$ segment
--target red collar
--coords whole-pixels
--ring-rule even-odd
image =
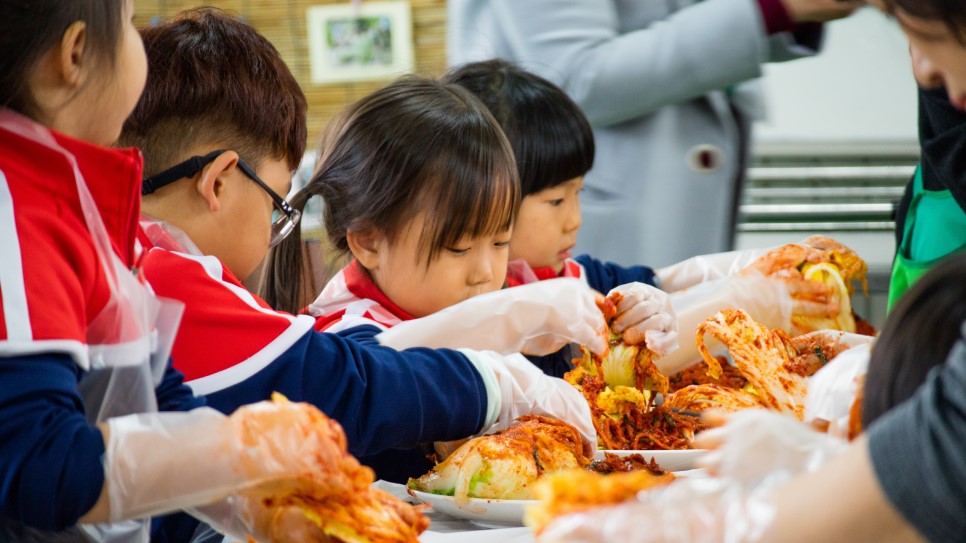
[[[360,265],[355,258],[344,269],[344,275],[346,286],[351,293],[360,299],[366,299],[374,301],[398,318],[403,321],[410,320],[415,318],[393,303],[379,288],[372,280],[367,271]]]
[[[558,271],[552,267],[532,268],[527,267],[523,270],[517,269],[512,273],[508,273],[506,281],[508,287],[513,287],[532,282],[534,278],[538,281],[542,281],[562,277],[581,277],[580,265],[572,260],[568,259],[564,261],[562,269]],[[524,261],[520,260],[518,265],[525,265]],[[532,276],[528,272],[532,272]]]

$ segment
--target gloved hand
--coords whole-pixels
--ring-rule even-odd
[[[695,342],[695,336],[698,325],[719,311],[728,308],[739,308],[744,310],[756,321],[770,328],[790,329],[794,304],[787,286],[783,281],[769,278],[759,274],[747,275],[741,274],[707,282],[684,291],[670,294],[671,303],[678,320],[678,328],[681,335],[680,348],[667,356],[654,360],[658,368],[664,375],[672,375],[686,368],[702,359]],[[709,339],[708,344],[710,350],[714,353],[718,341]]]
[[[109,494],[111,521],[143,517],[210,503],[259,487],[265,489],[272,485],[297,485],[312,492],[314,497],[354,491],[369,484],[356,475],[361,468],[356,460],[346,452],[345,436],[340,426],[309,404],[283,402],[259,402],[241,408],[228,417],[210,408],[200,408],[187,413],[168,412],[132,415],[109,419],[105,460],[105,476]],[[251,533],[265,533],[263,526],[245,525]],[[248,511],[246,519],[265,519]],[[235,512],[240,515],[245,512],[236,508]]]
[[[775,509],[770,498],[772,491],[799,473],[816,470],[829,459],[845,451],[847,444],[814,431],[795,419],[771,411],[751,410],[734,414],[726,426],[699,434],[696,446],[719,448],[703,458],[717,477],[680,479],[669,485],[638,494],[636,501],[613,507],[599,508],[583,513],[561,517],[550,523],[536,539],[541,543],[559,542],[608,543],[616,541],[631,543],[671,542],[694,543],[759,541],[775,517]]]
[[[766,491],[749,492],[725,479],[693,478],[676,480],[672,484],[639,493],[636,499],[616,506],[595,508],[582,513],[561,516],[550,523],[536,538],[537,543],[713,543],[758,541],[761,534],[769,525],[774,514],[774,508],[768,501]]]
[[[206,523],[212,531],[221,534],[227,534],[243,542],[249,537],[261,543],[328,543],[332,540],[306,514],[300,507],[288,505],[284,502],[273,499],[288,490],[272,483],[240,491],[219,502],[186,510],[190,514]],[[227,539],[222,536],[216,540]]]
[[[483,378],[489,400],[488,415],[481,435],[495,432],[506,428],[518,417],[529,414],[552,416],[575,426],[584,439],[585,451],[592,455],[596,449],[597,437],[587,402],[575,388],[563,380],[545,375],[535,366],[519,354],[503,356],[491,351],[459,350],[472,362]]]
[[[656,270],[659,288],[667,292],[677,292],[705,282],[723,278],[738,273],[761,256],[768,252],[771,248],[757,249],[751,249],[696,256],[672,265]]]
[[[715,475],[732,479],[747,487],[759,486],[768,477],[778,477],[785,480],[799,473],[815,471],[831,458],[845,451],[848,446],[847,442],[820,432],[790,416],[764,409],[743,410],[730,415],[725,425],[700,432],[694,440],[694,448],[713,449],[697,461]]]
[[[858,342],[860,338],[868,338],[868,340],[840,353],[811,377],[805,404],[804,420],[808,423],[823,424],[828,423],[827,431],[830,435],[844,438],[849,435],[851,411],[860,389],[860,380],[867,374],[873,338],[856,334],[847,334],[856,338],[850,338]]]
[[[606,327],[603,316],[596,304],[596,294],[578,279],[560,278],[505,289],[475,297],[425,317],[401,323],[375,337],[381,344],[400,350],[413,347],[486,349],[505,354],[521,352],[539,355],[553,353],[569,342],[585,345],[595,353],[602,353],[607,349]]]
[[[608,296],[618,292],[621,298],[617,306],[617,316],[611,325],[612,332],[621,333],[625,343],[635,345],[645,341],[648,348],[659,355],[666,355],[678,348],[678,322],[668,294],[657,288],[637,281],[619,286],[611,290]]]

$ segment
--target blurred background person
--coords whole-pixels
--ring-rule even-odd
[[[752,80],[760,76],[763,63],[816,54],[822,37],[821,22],[846,16],[865,2],[829,0],[708,0],[704,1],[560,0],[450,0],[449,4],[449,62],[454,65],[497,56],[509,59],[565,88],[587,115],[595,131],[598,152],[594,168],[587,174],[583,200],[584,225],[577,240],[577,253],[592,249],[596,257],[624,264],[646,262],[659,267],[696,255],[725,251],[732,247],[737,207],[747,158],[751,121],[762,113],[760,96]]]

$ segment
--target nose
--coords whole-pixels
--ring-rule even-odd
[[[935,88],[944,85],[944,78],[942,73],[934,63],[914,47],[910,45],[910,53],[912,64],[913,74],[919,85],[925,88]]]
[[[480,256],[474,260],[467,276],[467,284],[474,287],[488,284],[494,280],[494,256],[490,254],[490,251],[480,251]]]
[[[564,231],[569,234],[578,230],[581,225],[581,219],[580,204],[578,199],[574,199],[572,203],[568,208],[568,210],[564,219]]]

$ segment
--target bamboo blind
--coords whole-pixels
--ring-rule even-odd
[[[314,147],[326,123],[340,110],[386,83],[384,82],[369,82],[317,85],[311,84],[307,35],[307,9],[313,5],[347,3],[343,1],[321,0],[211,0],[205,3],[194,0],[135,0],[137,16],[136,22],[139,26],[174,15],[182,10],[203,5],[212,5],[240,15],[274,44],[305,91],[309,105],[308,119],[309,149]],[[415,66],[415,72],[426,75],[439,75],[445,68],[446,0],[410,0],[412,11]]]

